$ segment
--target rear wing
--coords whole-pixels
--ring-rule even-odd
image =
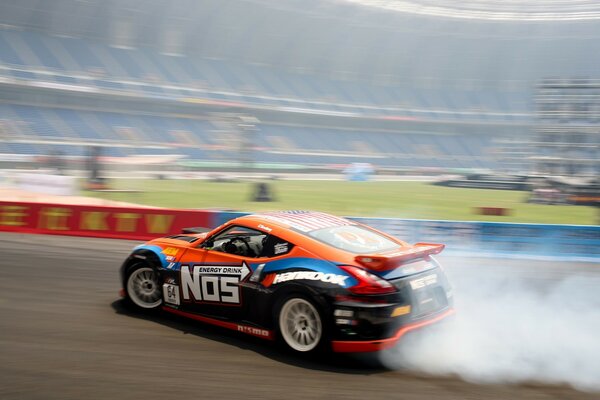
[[[387,270],[396,268],[400,265],[412,260],[425,258],[430,255],[439,254],[446,246],[442,244],[424,243],[417,243],[410,247],[388,253],[373,255],[359,255],[355,257],[356,262],[370,269],[379,270]]]

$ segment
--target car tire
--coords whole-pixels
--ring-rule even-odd
[[[160,283],[158,273],[152,267],[145,263],[137,263],[128,268],[124,283],[125,289],[125,298],[128,304],[134,308],[141,311],[149,311],[157,309],[163,304],[162,290]]]
[[[280,338],[287,347],[297,352],[304,353],[310,353],[321,347],[325,337],[325,323],[318,306],[307,297],[300,295],[290,295],[280,301],[277,310],[277,327]]]

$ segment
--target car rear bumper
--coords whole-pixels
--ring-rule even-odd
[[[430,318],[410,323],[402,326],[391,336],[387,338],[374,340],[359,340],[355,341],[337,340],[332,341],[332,351],[337,352],[355,353],[362,352],[375,352],[393,347],[406,333],[434,324],[439,322],[454,314],[455,310],[452,308],[448,308],[447,310]]]

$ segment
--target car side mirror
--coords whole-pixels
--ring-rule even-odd
[[[212,239],[208,239],[202,243],[201,246],[203,248],[212,248],[214,245],[214,240]]]

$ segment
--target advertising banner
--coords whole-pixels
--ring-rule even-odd
[[[458,254],[518,257],[525,257],[589,261],[594,262],[600,260],[600,226],[568,225],[536,224],[490,222],[425,220],[385,218],[350,217],[350,219],[366,224],[410,243],[423,242],[444,243],[446,247],[444,254]],[[214,221],[218,225],[245,214],[237,212],[221,212],[216,215]]]
[[[389,218],[352,218],[356,221],[367,224],[411,243],[420,241],[431,242],[437,242],[446,244],[446,254],[457,253],[463,253],[498,256],[514,256],[518,257],[529,256],[539,258],[600,260],[600,226],[566,225],[512,223],[423,220],[408,220]]]
[[[422,242],[436,242],[446,244],[445,254],[465,253],[479,255],[528,257],[595,261],[600,259],[600,226],[556,225],[426,220],[412,220],[388,218],[350,218],[374,227],[411,243]],[[0,202],[0,231],[81,236],[138,240],[145,240],[180,233],[184,228],[199,227],[213,228],[246,213],[197,210],[177,210],[154,208],[114,207],[14,202]]]
[[[180,233],[183,228],[196,227],[210,227],[214,225],[213,212],[197,210],[177,210],[154,208],[113,207],[97,206],[11,202],[0,202],[0,231],[6,231],[26,233],[51,234],[139,240],[145,240],[168,235]]]

